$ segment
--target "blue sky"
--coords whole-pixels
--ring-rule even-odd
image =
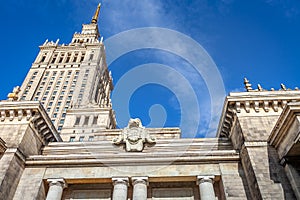
[[[290,0],[253,0],[249,1],[225,0],[103,0],[99,22],[100,33],[104,37],[104,41],[120,33],[138,28],[153,27],[158,27],[177,32],[193,40],[204,48],[214,62],[222,79],[220,84],[225,86],[225,95],[232,91],[243,91],[243,78],[247,77],[252,82],[254,89],[259,82],[265,89],[275,88],[280,89],[280,83],[284,83],[289,88],[300,86],[299,80],[300,52],[300,1]],[[140,117],[144,125],[155,126],[173,126],[197,124],[196,132],[185,127],[183,135],[188,138],[196,134],[200,137],[214,135],[219,115],[211,109],[220,111],[224,100],[223,96],[218,96],[219,101],[211,102],[210,83],[220,81],[207,66],[208,78],[197,71],[191,63],[181,56],[163,49],[144,48],[129,52],[115,59],[109,67],[111,71],[116,85],[122,76],[137,73],[139,67],[152,67],[148,77],[143,77],[147,71],[135,79],[144,79],[154,76],[155,81],[143,83],[130,95],[126,107],[131,117]],[[47,39],[52,40],[60,39],[60,43],[69,43],[74,32],[80,32],[82,23],[89,23],[99,1],[89,0],[84,1],[80,0],[11,0],[1,2],[0,18],[2,27],[0,32],[1,50],[0,99],[5,99],[7,94],[15,86],[21,84],[27,72],[39,51],[38,47]],[[117,94],[113,94],[113,107],[115,107],[119,126],[126,126],[128,116],[123,116],[120,100],[117,86]],[[183,48],[192,55],[198,56],[192,49],[188,49],[175,38],[171,44],[179,49]],[[163,35],[157,34],[148,39],[162,44]],[[193,105],[185,109],[190,115],[182,119],[184,106]],[[197,105],[182,99],[190,99],[195,94]],[[192,94],[186,91],[185,81],[191,86]],[[170,70],[164,74],[160,73],[160,67]],[[107,54],[113,50],[106,48]],[[163,80],[163,85],[158,82]],[[126,86],[131,87],[129,82]]]

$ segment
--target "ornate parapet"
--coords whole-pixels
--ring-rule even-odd
[[[139,152],[143,151],[145,142],[146,143],[150,143],[151,144],[155,143],[155,138],[151,137],[148,131],[143,127],[141,122],[140,119],[136,118],[137,119],[130,119],[130,120],[127,127],[123,129],[121,133],[118,137],[113,139],[113,144],[117,145],[121,144],[125,144],[125,148],[127,152],[133,151],[138,152]]]
[[[4,127],[15,127],[19,125],[29,124],[38,134],[42,140],[43,144],[47,144],[49,142],[62,141],[57,131],[43,107],[39,102],[23,101],[22,102],[18,101],[11,102],[7,101],[2,101],[0,104],[0,126]],[[3,138],[4,136],[0,136]]]
[[[248,92],[239,92],[231,93],[226,97],[221,117],[217,134],[217,137],[229,137],[232,127],[236,115],[245,116],[252,116],[275,115],[279,115],[285,107],[289,102],[300,102],[300,90],[292,90],[266,91],[254,91],[252,90]]]

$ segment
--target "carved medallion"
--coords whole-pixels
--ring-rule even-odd
[[[149,143],[151,144],[155,143],[155,138],[151,137],[147,130],[143,127],[141,122],[140,119],[136,118],[137,119],[130,119],[127,127],[123,129],[123,130],[119,137],[113,139],[113,144],[125,144],[125,147],[126,151],[130,152],[131,151],[140,152],[144,149],[144,145],[145,143]]]

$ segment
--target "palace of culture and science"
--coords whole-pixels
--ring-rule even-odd
[[[127,127],[120,129],[116,128],[115,114],[111,104],[110,94],[113,89],[112,77],[107,67],[105,49],[98,28],[99,5],[90,23],[83,25],[80,33],[75,33],[70,43],[66,45],[50,41],[44,42],[21,87],[15,87],[12,93],[8,93],[8,99],[0,101],[0,200],[61,200],[85,200],[89,199],[98,200],[110,199],[117,200],[144,200],[148,199],[159,200],[223,200],[300,199],[300,89],[291,90],[282,85],[280,90],[253,89],[247,79],[243,80],[247,91],[230,93],[225,99],[217,133],[215,138],[181,138],[181,128],[145,128],[139,119],[130,119]]]

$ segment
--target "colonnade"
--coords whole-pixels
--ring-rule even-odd
[[[197,185],[199,186],[200,196],[201,200],[216,200],[213,184],[214,176],[197,176]],[[127,200],[128,189],[129,185],[129,177],[112,177],[113,189],[113,195],[112,200]],[[133,187],[133,200],[147,200],[147,189],[149,184],[148,177],[131,177],[131,183]],[[47,179],[49,186],[49,190],[47,194],[46,200],[61,200],[63,192],[63,189],[67,187],[66,181],[62,178],[55,179]]]

